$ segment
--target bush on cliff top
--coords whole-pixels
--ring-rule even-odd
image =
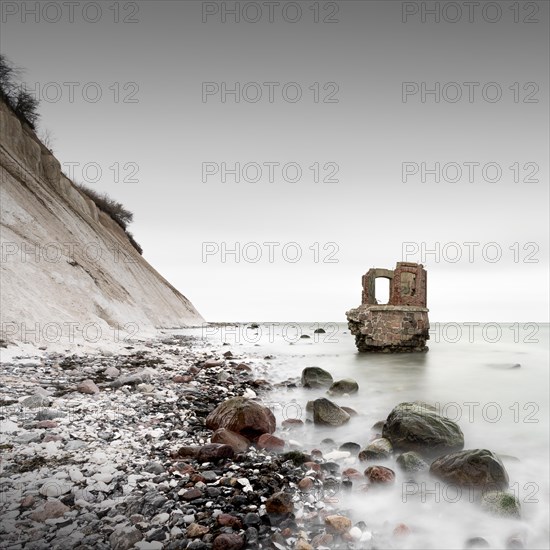
[[[31,94],[25,90],[19,79],[21,71],[13,66],[4,54],[0,54],[0,95],[21,121],[27,123],[31,128],[35,129],[39,116],[38,110],[39,100]]]

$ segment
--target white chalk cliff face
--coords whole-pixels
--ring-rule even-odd
[[[56,340],[56,335],[83,337],[91,341],[117,338],[122,333],[136,337],[153,334],[157,328],[170,328],[201,324],[204,320],[188,299],[168,283],[133,247],[123,229],[109,216],[100,210],[61,173],[59,162],[41,142],[27,125],[23,124],[0,99],[0,239],[1,247],[0,270],[0,338],[10,342],[27,340],[46,345]]]

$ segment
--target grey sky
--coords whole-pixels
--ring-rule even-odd
[[[449,5],[437,24],[428,13],[425,24],[412,2],[300,2],[300,19],[293,3],[281,0],[269,23],[269,7],[261,1],[241,12],[241,22],[222,22],[222,4],[231,9],[236,2],[217,3],[219,10],[203,21],[203,10],[215,12],[214,2],[102,2],[99,21],[92,2],[75,4],[72,23],[67,6],[60,3],[60,21],[55,6],[36,16],[28,12],[36,2],[5,2],[0,31],[0,48],[13,62],[26,68],[25,80],[40,90],[42,123],[54,136],[53,150],[63,163],[78,162],[76,180],[86,181],[80,166],[97,162],[103,177],[88,184],[113,196],[136,214],[131,229],[149,261],[194,303],[207,320],[344,320],[344,312],[360,303],[360,277],[371,266],[392,268],[401,259],[423,262],[428,270],[428,302],[433,320],[547,321],[548,312],[548,116],[549,18],[547,2],[531,2],[539,10],[514,8],[514,2],[500,2],[501,16],[482,1],[468,23],[467,3],[456,2],[465,12],[457,23],[446,22],[456,16]],[[212,170],[251,163],[238,184],[229,173],[224,184],[218,171],[203,180],[203,162]],[[241,84],[240,102],[216,92],[203,98],[203,82],[212,82],[208,90]],[[441,182],[420,178],[423,161],[429,170],[439,161]],[[222,263],[223,242],[233,249],[237,242],[250,261],[229,254]],[[438,103],[429,93],[422,102],[422,82],[431,90],[439,83]],[[296,165],[280,168],[294,162],[302,169],[302,177],[294,183]],[[313,182],[318,162],[320,177],[338,180]],[[288,243],[298,243],[303,257],[292,264],[297,247]],[[303,98],[292,104],[297,88],[299,84]],[[257,165],[262,166],[262,178],[254,183]],[[117,162],[119,180],[135,178],[137,182],[114,181]],[[412,93],[403,99],[403,82]],[[274,182],[265,163],[273,163]],[[94,163],[86,176],[95,180]],[[456,168],[462,169],[462,177],[455,183]],[[468,169],[474,170],[474,182],[468,181]],[[257,23],[246,22],[259,14],[263,15]],[[422,253],[438,247],[439,255]],[[403,182],[403,163],[410,173]],[[253,103],[259,89],[263,97]],[[253,263],[259,249],[263,257]]]

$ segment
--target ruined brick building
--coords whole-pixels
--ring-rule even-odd
[[[429,324],[427,302],[427,274],[421,263],[398,262],[394,270],[372,268],[362,278],[362,304],[346,313],[349,328],[355,337],[358,350],[362,352],[400,352],[427,351],[426,342],[429,338]],[[377,278],[388,278],[391,285],[388,304],[378,304],[375,293],[375,282]]]

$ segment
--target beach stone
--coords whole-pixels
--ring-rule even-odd
[[[307,492],[311,491],[314,486],[314,481],[309,477],[303,477],[298,484],[298,488],[303,492]]]
[[[359,453],[359,460],[363,461],[376,460],[383,460],[388,458],[391,456],[393,449],[391,442],[385,438],[377,438],[370,443],[364,450]]]
[[[196,446],[183,446],[178,449],[177,454],[179,457],[186,458],[195,458],[199,455],[200,447]]]
[[[213,358],[206,361],[202,364],[202,368],[211,368],[220,366],[224,365],[225,361],[221,359],[213,359]]]
[[[282,439],[270,434],[262,434],[258,439],[256,444],[258,448],[276,452],[284,450],[285,445],[285,441]]]
[[[352,480],[360,480],[364,479],[364,475],[354,468],[346,468],[342,473],[343,477],[346,477]]]
[[[352,454],[353,455],[358,455],[361,449],[360,445],[354,442],[347,442],[343,444],[339,447],[340,452],[341,451],[346,451]]]
[[[113,550],[128,550],[131,548],[143,538],[141,533],[135,526],[124,526],[116,529],[110,534],[109,541],[110,545]]]
[[[343,534],[347,532],[351,529],[352,525],[352,521],[348,518],[344,516],[340,515],[330,515],[324,518],[325,525],[335,533],[339,534]]]
[[[235,452],[246,452],[250,445],[250,441],[245,437],[237,433],[232,431],[225,428],[219,428],[212,434],[211,439],[211,443],[216,443],[228,445],[232,447]]]
[[[121,387],[126,385],[133,386],[137,386],[138,384],[151,382],[151,375],[147,372],[137,372],[139,373],[130,374],[118,377],[117,379],[111,382],[111,386],[116,388]]]
[[[21,406],[28,408],[36,408],[49,407],[52,401],[53,400],[49,397],[41,395],[33,395],[28,397],[27,397],[21,401]]]
[[[395,482],[395,475],[394,471],[389,468],[382,466],[375,465],[377,466],[371,466],[366,469],[364,473],[370,483],[375,484],[390,484]]]
[[[104,375],[111,378],[116,378],[120,375],[120,371],[117,367],[112,366],[107,368],[104,371]]]
[[[231,446],[223,444],[211,443],[212,444],[207,444],[201,447],[197,456],[197,460],[201,462],[205,462],[216,461],[222,459],[229,459],[234,458],[235,452]]]
[[[219,525],[234,528],[232,529],[238,530],[242,528],[242,524],[241,520],[237,517],[233,515],[224,513],[218,515],[216,519]]]
[[[325,370],[319,367],[307,367],[303,369],[301,376],[301,382],[303,387],[310,388],[322,388],[324,387],[329,388],[333,383],[333,378],[331,374]]]
[[[301,419],[293,418],[289,418],[291,419],[286,419],[282,421],[282,426],[286,428],[295,428],[300,427],[304,425],[304,423]]]
[[[243,537],[237,534],[229,533],[224,533],[217,536],[213,541],[212,550],[241,550],[244,546],[245,542]]]
[[[190,501],[200,498],[204,495],[203,494],[201,490],[195,487],[194,487],[182,493],[181,497],[183,500]]]
[[[342,406],[341,408],[348,414],[351,416],[355,416],[358,414],[356,410],[350,407],[346,406]]]
[[[219,404],[206,418],[206,427],[215,430],[221,428],[225,428],[241,435],[253,441],[264,433],[274,433],[276,426],[276,420],[271,410],[253,401],[243,397],[233,397]]]
[[[464,436],[460,428],[456,423],[441,415],[430,405],[420,402],[406,402],[398,405],[391,411],[384,425],[382,435],[391,442],[395,449],[407,451],[416,451],[422,454],[439,455],[460,450],[464,445]]]
[[[358,383],[354,380],[350,378],[346,378],[335,382],[329,387],[329,392],[334,395],[353,394],[358,392],[359,388]]]
[[[282,491],[272,495],[272,496],[268,498],[265,504],[267,512],[271,514],[277,514],[279,515],[292,513],[294,509],[294,504],[293,504],[291,495]]]
[[[489,491],[487,492],[483,492],[481,499],[481,508],[485,511],[496,516],[521,519],[521,503],[513,493],[498,491]]]
[[[423,460],[420,454],[413,451],[409,451],[402,454],[397,457],[396,462],[402,471],[409,473],[419,472],[428,470],[429,466],[427,462]]]
[[[209,527],[205,526],[195,523],[192,523],[186,527],[186,535],[190,538],[198,538],[203,536],[209,532]]]
[[[313,403],[313,415],[315,424],[319,424],[335,426],[339,426],[349,421],[350,415],[337,405],[331,401],[325,398],[315,399]]]
[[[465,542],[465,549],[473,549],[471,550],[479,549],[490,548],[490,546],[488,542],[485,538],[481,537],[472,537]]]
[[[53,420],[43,420],[38,422],[37,421],[36,428],[43,429],[49,429],[53,428],[58,427],[59,423]]]
[[[299,538],[296,542],[294,546],[294,550],[313,550],[313,546],[307,542],[308,541],[302,538]]]
[[[45,504],[30,514],[31,520],[39,522],[44,522],[48,519],[52,519],[61,517],[71,509],[59,500],[55,499],[49,499]]]
[[[96,394],[100,392],[99,388],[98,387],[94,382],[94,381],[90,379],[86,379],[78,384],[76,388],[79,393],[88,394]]]
[[[487,449],[474,449],[448,454],[440,457],[431,464],[430,469],[431,474],[447,482],[460,486],[476,487],[488,491],[508,488],[509,482],[508,475],[499,457]]]
[[[311,543],[314,548],[322,547],[326,547],[331,548],[334,537],[331,533],[321,533],[313,537]]]
[[[175,383],[188,383],[192,381],[194,376],[190,375],[175,375],[171,380]]]
[[[407,525],[403,523],[399,523],[393,530],[393,535],[397,537],[402,537],[407,536],[411,534],[411,530]]]

